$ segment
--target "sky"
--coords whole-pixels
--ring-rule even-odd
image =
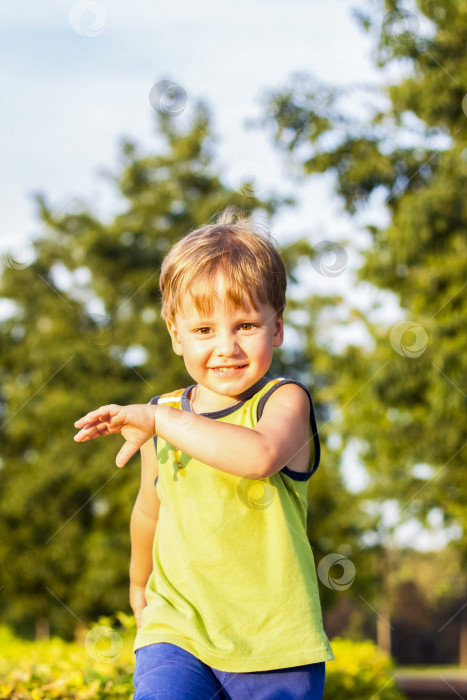
[[[342,204],[333,193],[333,177],[320,176],[299,185],[290,178],[283,158],[273,146],[271,133],[245,127],[246,120],[262,117],[261,99],[266,92],[286,87],[293,73],[303,72],[342,89],[347,108],[363,116],[369,99],[368,93],[349,96],[343,91],[356,83],[373,86],[373,99],[391,75],[376,68],[374,60],[375,39],[363,31],[351,13],[358,3],[347,0],[205,0],[175,2],[104,0],[18,0],[0,5],[0,162],[1,194],[0,251],[16,249],[41,232],[31,194],[42,192],[53,212],[70,211],[80,200],[106,220],[123,205],[101,174],[104,170],[118,172],[120,139],[129,138],[150,155],[158,148],[154,109],[150,101],[151,88],[164,79],[177,83],[186,106],[173,118],[187,124],[197,100],[204,100],[210,107],[216,148],[216,160],[226,184],[238,189],[253,172],[256,191],[261,197],[271,192],[296,197],[299,206],[275,216],[272,232],[279,243],[306,234],[314,245],[324,240],[352,242],[346,267],[338,277],[312,276],[318,292],[342,294],[346,303],[368,310],[368,289],[363,285],[358,289],[353,277],[360,260],[358,252],[371,242],[363,226],[368,223],[384,224],[387,214],[378,200],[362,215],[353,219],[343,213]],[[371,298],[383,302],[387,323],[401,319],[401,312],[391,294],[374,291]],[[362,341],[363,328],[356,326],[332,341],[336,344]],[[365,481],[350,447],[348,461],[354,487]],[[417,539],[422,549],[435,544],[433,537],[418,530]],[[413,541],[415,524],[405,539]],[[388,522],[396,516],[389,505]]]
[[[352,3],[345,0],[329,0],[325,3],[306,0],[257,0],[178,2],[169,7],[166,3],[134,2],[79,2],[18,0],[0,8],[1,84],[2,220],[0,237],[3,241],[18,235],[34,235],[37,225],[30,194],[40,189],[58,207],[67,208],[74,196],[83,198],[104,213],[112,206],[106,185],[97,176],[99,169],[117,164],[120,137],[128,136],[152,151],[157,146],[154,111],[148,99],[152,86],[165,78],[177,82],[186,93],[186,109],[174,119],[189,119],[195,100],[203,99],[209,104],[218,141],[218,161],[232,185],[239,179],[247,162],[257,177],[258,189],[266,191],[280,185],[281,191],[297,193],[295,186],[285,180],[283,160],[273,148],[271,136],[258,130],[246,130],[245,119],[261,116],[260,99],[264,91],[285,86],[293,72],[313,73],[318,79],[346,87],[355,82],[381,83],[381,77],[371,63],[372,42],[351,16]],[[336,202],[323,206],[323,197],[331,182],[316,183],[312,196],[304,196],[303,209],[309,212],[305,227],[336,226]],[[285,235],[293,226],[303,228],[304,215],[297,212],[277,222],[277,233]]]

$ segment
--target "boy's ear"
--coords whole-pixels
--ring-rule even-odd
[[[283,323],[283,315],[282,312],[276,320],[275,325],[275,329],[273,339],[273,347],[278,347],[282,345],[283,341],[284,334]]]
[[[182,356],[183,354],[182,346],[180,342],[178,333],[175,321],[166,320],[166,324],[170,335],[171,336],[172,346],[175,354]]]

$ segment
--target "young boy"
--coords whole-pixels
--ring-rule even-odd
[[[101,406],[75,422],[77,442],[119,432],[126,440],[115,461],[120,468],[140,448],[142,464],[141,483],[131,520],[130,602],[137,621],[134,700],[163,696],[177,700],[271,698],[322,699],[326,661],[335,658],[323,628],[313,555],[307,536],[307,485],[319,463],[320,449],[312,400],[307,388],[295,380],[267,378],[274,348],[282,345],[286,279],[283,262],[268,236],[255,232],[252,223],[229,206],[214,224],[195,230],[175,244],[164,259],[161,272],[162,312],[176,354],[181,355],[195,384],[151,399],[149,404]]]

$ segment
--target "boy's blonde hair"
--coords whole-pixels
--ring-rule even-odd
[[[256,311],[255,297],[262,303],[269,303],[275,309],[278,316],[282,313],[286,303],[286,273],[284,265],[269,233],[257,231],[251,219],[245,216],[237,207],[230,205],[219,215],[214,224],[209,224],[191,232],[172,246],[163,261],[159,283],[162,295],[162,306],[161,315],[163,319],[173,321],[188,293],[199,313],[206,314],[211,312],[216,277],[220,273],[225,283],[226,297],[225,301],[238,308],[243,308],[245,294]]]

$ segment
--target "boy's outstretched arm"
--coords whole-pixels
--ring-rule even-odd
[[[273,392],[265,405],[262,417],[254,428],[234,425],[163,405],[138,404],[129,406],[110,405],[101,407],[75,422],[75,427],[82,430],[73,438],[80,443],[99,436],[121,432],[126,441],[117,456],[116,463],[121,468],[151,435],[157,434],[171,444],[194,458],[222,471],[242,477],[262,479],[271,476],[297,457],[307,459],[310,435],[310,403],[306,394],[297,384],[286,384]]]

